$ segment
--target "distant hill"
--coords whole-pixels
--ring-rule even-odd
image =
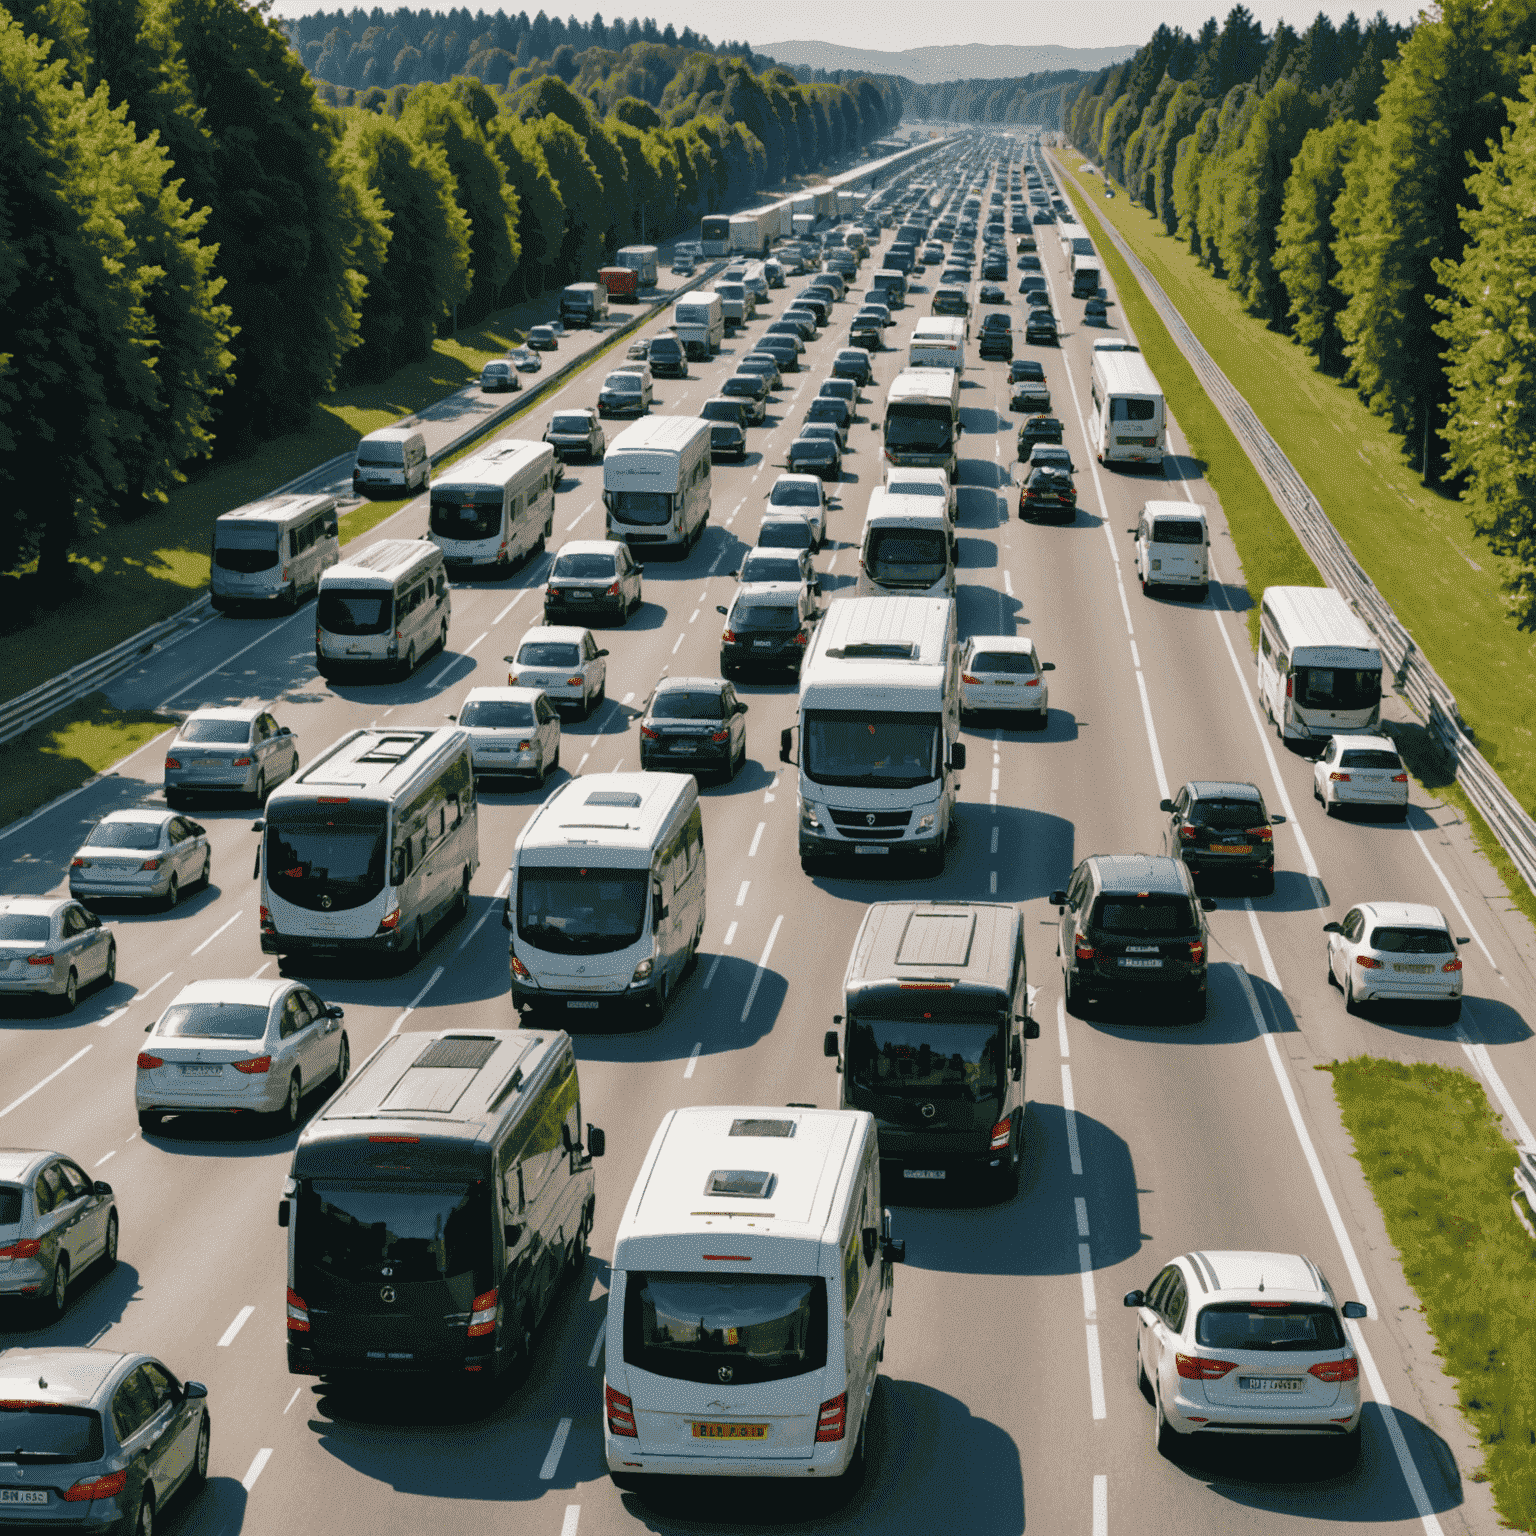
[[[1096,71],[1135,53],[1135,45],[1105,48],[1073,48],[1054,45],[1026,46],[973,44],[920,47],[897,52],[883,52],[801,40],[754,45],[754,53],[766,55],[787,66],[825,70],[898,75],[923,85],[961,79],[1017,78],[1037,73],[1064,70]]]

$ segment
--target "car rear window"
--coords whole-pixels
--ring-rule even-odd
[[[615,573],[615,555],[601,552],[579,552],[559,555],[551,573],[551,579],[611,579]]]
[[[653,700],[650,711],[652,718],[679,720],[717,720],[723,718],[723,704],[720,694],[716,691],[673,688],[657,694]]]
[[[201,719],[194,717],[185,722],[179,734],[179,740],[190,743],[209,743],[235,745],[244,745],[249,739],[251,727],[248,721],[233,719]]]
[[[1343,751],[1339,766],[1346,768],[1359,768],[1397,771],[1401,769],[1401,762],[1395,751],[1357,749]]]
[[[1100,897],[1093,920],[1094,926],[1110,934],[1137,935],[1182,935],[1194,931],[1197,926],[1190,901],[1186,898],[1169,896],[1129,896],[1105,895]]]
[[[163,1037],[260,1040],[267,1030],[268,1007],[255,1005],[213,1002],[172,1004],[156,1025],[156,1034]]]
[[[517,665],[560,668],[577,666],[580,662],[579,647],[573,644],[550,642],[528,642],[521,647],[517,655]]]
[[[809,549],[813,542],[810,526],[802,517],[785,517],[763,522],[758,533],[757,547],[767,549]]]
[[[1261,803],[1244,799],[1217,800],[1194,800],[1189,809],[1186,818],[1191,825],[1220,830],[1236,830],[1251,827],[1267,820]]]
[[[1455,947],[1449,933],[1439,929],[1415,929],[1399,927],[1377,927],[1371,934],[1370,947],[1380,952],[1410,954],[1444,954],[1454,952]]]
[[[735,628],[789,631],[798,628],[799,620],[798,610],[793,606],[755,604],[738,604],[730,621]]]
[[[585,435],[590,431],[591,425],[590,419],[582,414],[560,414],[552,419],[550,430],[555,433]]]
[[[460,713],[458,722],[461,726],[488,729],[531,729],[535,723],[532,703],[512,700],[480,700],[467,703]]]
[[[1159,543],[1197,545],[1203,543],[1204,533],[1203,526],[1199,521],[1159,519],[1152,526],[1152,542]]]
[[[9,913],[0,915],[0,942],[31,943],[46,943],[50,936],[51,926],[49,916],[40,914]]]
[[[1203,1307],[1196,1320],[1196,1342],[1210,1348],[1275,1352],[1320,1352],[1342,1349],[1344,1342],[1342,1326],[1334,1309],[1318,1305],[1278,1303],[1221,1303]]]
[[[770,493],[770,505],[815,508],[821,506],[821,492],[819,482],[790,480],[777,482]]]
[[[1036,658],[1031,653],[1015,652],[998,653],[984,652],[973,656],[969,668],[972,672],[999,675],[1034,676],[1037,672]]]
[[[0,1462],[69,1464],[96,1460],[102,1456],[103,1439],[99,1415],[92,1410],[12,1400],[0,1409]]]
[[[161,830],[158,824],[146,822],[102,822],[93,829],[88,840],[88,845],[97,848],[114,848],[138,851],[148,851],[159,847]]]

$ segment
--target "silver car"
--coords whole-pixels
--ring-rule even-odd
[[[135,1101],[141,1130],[158,1131],[167,1113],[258,1113],[274,1117],[279,1134],[297,1125],[302,1094],[325,1082],[339,1088],[350,1070],[350,1050],[341,1007],[329,1006],[302,984],[287,980],[230,980],[195,981],[182,989],[152,1026],[136,1064]]]
[[[289,727],[279,726],[272,715],[261,708],[211,708],[195,712],[186,719],[167,751],[163,769],[166,802],[174,807],[184,803],[194,791],[233,792],[252,796],[257,804],[265,804],[266,792],[297,771],[300,762],[297,740]]]
[[[72,1012],[81,989],[98,981],[108,988],[115,982],[117,962],[116,940],[98,917],[75,901],[59,897],[0,897],[0,995],[41,995],[56,999],[61,1012]]]
[[[55,1151],[0,1149],[0,1296],[29,1298],[42,1308],[47,1321],[63,1316],[71,1282],[99,1261],[108,1270],[117,1262],[119,1222],[111,1185],[91,1179],[76,1162]],[[0,1438],[0,1448],[12,1444]],[[6,1481],[0,1468],[0,1486]]]
[[[525,632],[516,652],[505,657],[510,667],[506,685],[535,688],[544,692],[557,705],[574,705],[579,719],[586,719],[594,707],[606,699],[606,648],[599,648],[589,628],[573,626],[537,626]]]
[[[195,1495],[207,1482],[211,1430],[205,1385],[181,1381],[155,1357],[92,1348],[13,1349],[0,1355],[0,1454],[0,1515],[8,1531],[82,1531],[94,1536],[153,1536],[156,1523],[181,1489]]]
[[[172,812],[147,809],[115,811],[100,820],[71,860],[69,872],[69,895],[88,905],[94,901],[126,899],[155,901],[173,909],[183,891],[207,889],[211,873],[211,852],[204,827]]]
[[[449,715],[470,734],[472,765],[476,776],[502,776],[526,778],[539,785],[560,765],[560,719],[557,711],[540,688],[486,686],[472,689],[457,715]]]

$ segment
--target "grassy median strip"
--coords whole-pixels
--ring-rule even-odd
[[[1515,1530],[1530,1531],[1536,1524],[1536,1248],[1510,1208],[1516,1155],[1480,1085],[1464,1072],[1424,1063],[1412,1064],[1364,1056],[1328,1065],[1342,1116],[1409,1283],[1418,1298],[1448,1375],[1455,1381],[1462,1410],[1477,1433],[1486,1458],[1479,1477],[1489,1479],[1499,1513]]]

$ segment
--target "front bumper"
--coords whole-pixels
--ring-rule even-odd
[[[798,832],[800,858],[838,857],[876,865],[893,860],[934,856],[943,850],[943,837],[936,835],[901,838],[884,838],[877,842],[861,843],[852,838],[822,836],[802,827]]]
[[[546,989],[520,982],[514,975],[511,982],[511,998],[514,1011],[526,1011],[552,1019],[565,1017],[575,1024],[583,1019],[601,1019],[652,1015],[658,1011],[659,1003],[657,988],[654,980],[619,991],[584,991]]]
[[[399,952],[406,935],[398,928],[382,934],[377,933],[362,937],[328,936],[324,937],[283,935],[271,930],[262,930],[260,938],[262,953],[288,956],[309,956],[319,958],[361,953],[394,954]]]

